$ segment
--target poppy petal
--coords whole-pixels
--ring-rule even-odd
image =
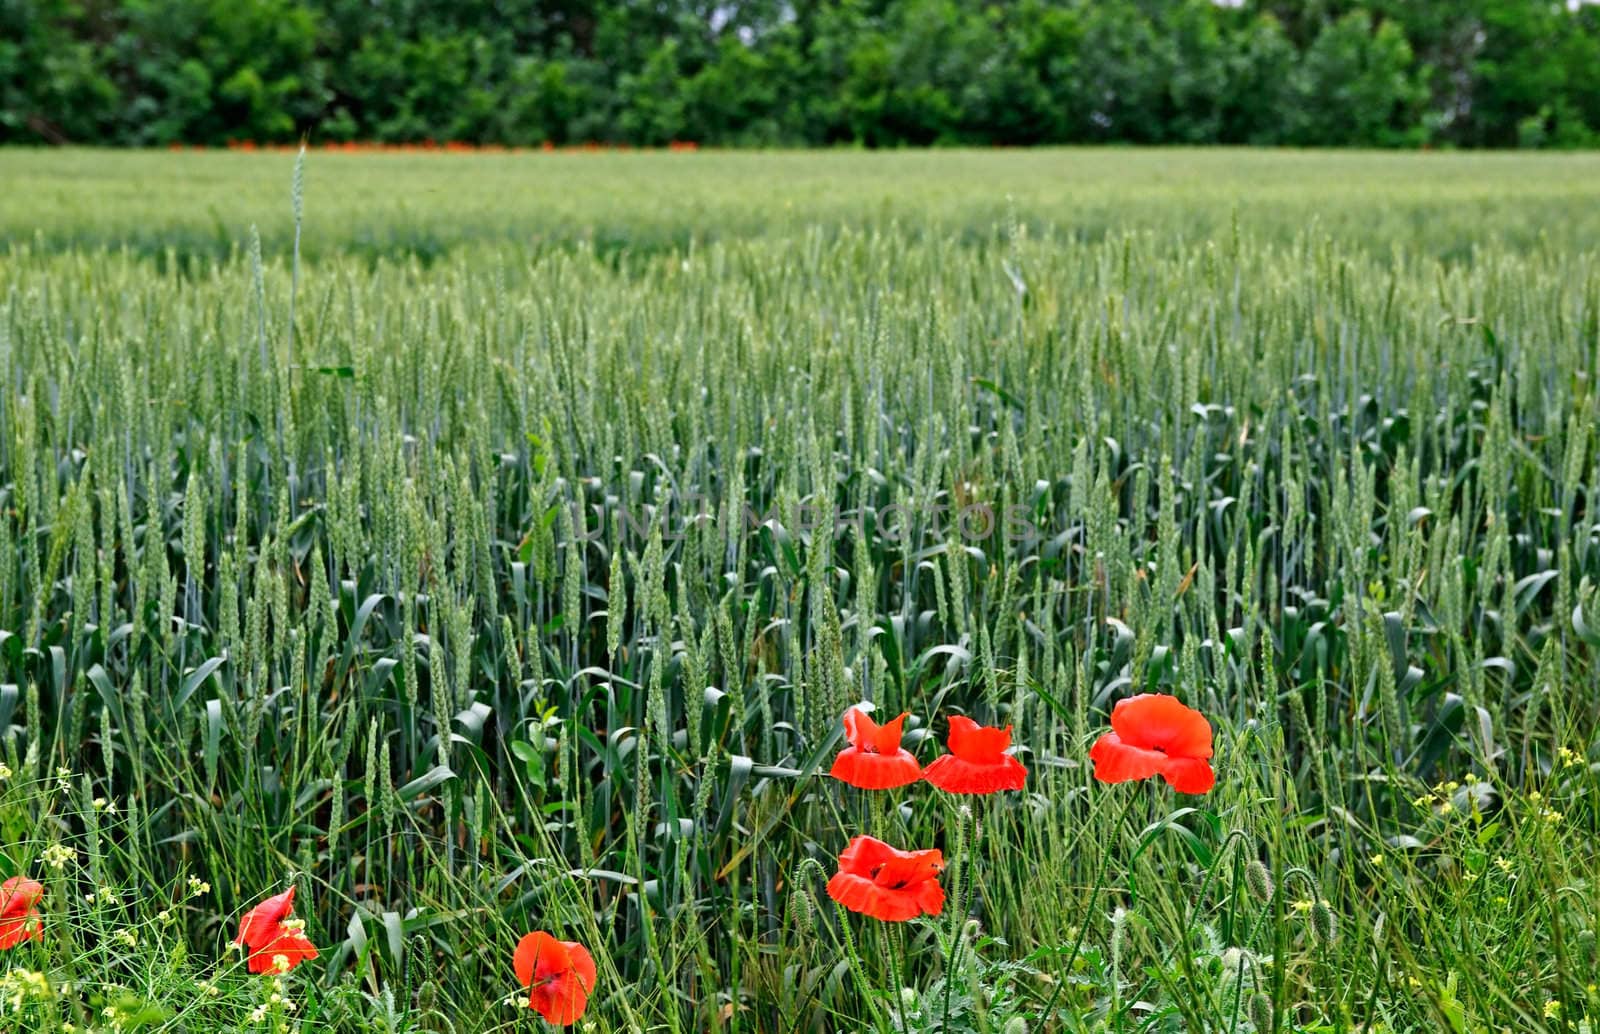
[[[1212,729],[1205,717],[1168,694],[1142,694],[1120,700],[1113,709],[1110,721],[1112,728],[1125,744],[1134,747],[1160,750],[1177,757],[1208,758],[1212,756]]]
[[[991,762],[1000,757],[1011,744],[1011,727],[1007,726],[1003,729],[982,726],[968,717],[958,715],[950,718],[947,744],[952,754],[971,761],[980,762]]]
[[[852,707],[845,712],[844,721],[847,739],[856,748],[871,752],[892,753],[900,749],[904,722],[910,713],[904,712],[889,722],[878,725],[862,707]]]
[[[0,916],[20,915],[31,910],[44,893],[43,885],[38,882],[22,876],[13,876],[0,885]]]
[[[926,892],[920,886],[912,890],[892,890],[878,885],[867,878],[842,871],[830,879],[827,888],[830,897],[849,910],[884,921],[897,922],[909,920],[924,913],[923,896]],[[942,906],[943,892],[940,888],[937,901]]]
[[[858,835],[851,840],[839,857],[839,870],[870,879],[871,873],[896,853],[895,849],[886,843],[870,836]]]
[[[1179,792],[1189,794],[1204,794],[1211,790],[1215,783],[1215,774],[1208,761],[1200,758],[1177,757],[1168,759],[1163,767],[1161,774],[1172,787]]]
[[[597,981],[597,972],[591,954],[579,943],[560,941],[542,930],[524,936],[515,949],[513,962],[519,981],[530,988],[529,1005],[550,1023],[563,1026],[575,1022],[587,1008],[588,995]]]
[[[858,707],[851,707],[844,712],[843,721],[847,740],[853,747],[862,748],[870,741],[878,728],[867,712]]]
[[[945,792],[961,794],[987,794],[1024,788],[1027,770],[1016,758],[1000,753],[993,762],[979,762],[953,754],[946,754],[934,760],[924,770],[924,780]]]
[[[908,887],[916,883],[933,880],[943,868],[942,852],[936,849],[898,853],[880,865],[873,881],[881,886],[892,889]]]
[[[530,991],[530,1006],[548,1022],[558,1026],[566,1026],[576,1022],[587,1008],[588,994],[578,982],[569,976],[560,978]]]
[[[245,945],[254,950],[258,950],[279,937],[281,922],[291,914],[295,888],[291,886],[284,893],[270,897],[253,907],[242,917],[239,932],[232,943]]]
[[[281,932],[279,936],[261,948],[251,952],[247,966],[250,972],[259,974],[279,972],[279,958],[283,960],[282,973],[292,970],[303,962],[317,958],[319,953],[315,946],[302,934],[293,932]]]
[[[592,991],[597,982],[597,970],[592,956],[584,946],[575,942],[563,942],[564,947],[568,950],[572,971],[585,992]]]
[[[1117,732],[1109,732],[1102,735],[1091,748],[1089,755],[1095,766],[1094,777],[1102,783],[1117,783],[1144,779],[1161,773],[1170,759],[1159,751],[1146,749],[1125,743]]]
[[[532,986],[537,973],[549,974],[566,970],[571,965],[570,956],[564,944],[545,932],[537,931],[524,936],[515,948],[513,959],[514,970],[519,981],[523,986]]]
[[[917,782],[922,776],[921,766],[909,752],[899,748],[891,753],[873,753],[852,747],[840,752],[829,771],[831,776],[859,789],[880,790],[905,786]]]
[[[924,915],[937,916],[941,914],[945,896],[945,892],[941,884],[934,880],[929,880],[917,885],[914,889],[917,903]]]
[[[877,888],[869,878],[846,871],[840,871],[830,878],[826,887],[829,897],[850,911],[866,912],[870,907]]]
[[[840,855],[840,868],[827,885],[829,896],[845,908],[883,921],[903,921],[924,914],[939,914],[945,894],[935,878],[943,865],[942,853],[937,850],[901,851],[869,836],[856,836]]]
[[[258,952],[279,937],[283,932],[280,924],[269,924],[246,917],[241,923],[240,931],[232,943],[245,946],[251,952]]]
[[[909,712],[903,712],[889,722],[877,727],[870,740],[870,746],[878,752],[884,754],[890,754],[900,750],[904,723],[909,716]]]
[[[0,950],[9,950],[30,939],[38,939],[41,935],[41,925],[37,913],[27,912],[19,915],[0,918]]]

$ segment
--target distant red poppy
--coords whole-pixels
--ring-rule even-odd
[[[295,889],[292,885],[286,892],[269,898],[254,907],[242,918],[239,932],[233,943],[248,948],[248,970],[253,973],[286,972],[304,962],[318,957],[318,951],[304,935],[304,922],[291,918]]]
[[[1112,730],[1099,737],[1088,754],[1095,764],[1095,778],[1104,783],[1119,783],[1161,775],[1174,789],[1186,794],[1203,794],[1212,788],[1216,779],[1209,761],[1213,754],[1211,726],[1200,713],[1182,704],[1173,695],[1143,694],[1121,700],[1114,706],[1110,720]]]
[[[936,917],[941,912],[945,894],[936,877],[943,868],[942,852],[937,850],[902,851],[869,836],[857,836],[851,840],[839,859],[839,870],[827,883],[828,896],[848,909],[881,920],[895,922],[908,920],[924,914]]]
[[[513,963],[518,980],[529,989],[529,1005],[550,1023],[565,1026],[576,1022],[586,1009],[589,995],[597,982],[597,970],[590,954],[580,943],[560,941],[540,930],[524,936],[515,949]]]
[[[0,950],[10,950],[28,939],[38,939],[41,935],[40,915],[36,907],[45,890],[40,883],[19,875],[9,878],[0,885]]]
[[[988,794],[1008,790],[1020,790],[1024,787],[1027,770],[1017,759],[1005,753],[1011,743],[1011,727],[999,728],[981,726],[969,718],[957,715],[950,718],[947,744],[950,752],[934,760],[924,769],[924,778],[939,789],[952,793],[971,794]]]
[[[843,718],[846,734],[851,746],[838,754],[830,771],[831,776],[860,789],[875,790],[888,789],[908,785],[922,779],[922,770],[915,758],[901,746],[903,724],[908,715],[904,713],[880,726],[863,709],[852,707],[846,711]]]

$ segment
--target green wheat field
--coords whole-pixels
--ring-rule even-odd
[[[696,1032],[1593,1032],[1600,1023],[1600,398],[1600,155],[1380,154],[1201,150],[373,155],[62,151],[0,152],[0,876],[38,880],[37,934],[0,953],[0,1032],[548,1031],[512,968],[513,947],[534,929],[586,945],[599,971],[576,1031]],[[905,744],[925,764],[941,753],[952,714],[1011,728],[1024,790],[965,798],[923,784],[869,793],[828,777],[848,706],[910,713]],[[1211,721],[1217,786],[1202,796],[1097,780],[1087,754],[1119,698],[1172,693]],[[839,909],[823,889],[855,834],[944,853],[942,914],[891,924]],[[290,887],[318,957],[276,977],[251,973],[233,939],[248,908]]]

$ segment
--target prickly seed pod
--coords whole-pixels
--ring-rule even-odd
[[[1021,1017],[1014,1017],[1006,1023],[1002,1030],[1002,1034],[1028,1034],[1028,1026],[1025,1020]]]
[[[789,896],[788,907],[788,924],[803,937],[808,937],[815,931],[815,915],[816,905],[809,892],[801,887],[795,887]]]
[[[1311,911],[1311,925],[1316,936],[1326,944],[1333,944],[1338,938],[1337,918],[1327,902],[1319,899],[1315,902]]]
[[[1249,1019],[1258,1032],[1271,1031],[1274,1012],[1272,1002],[1267,995],[1258,993],[1252,996],[1249,1001],[1248,1009]]]
[[[1273,897],[1274,887],[1272,876],[1266,865],[1257,859],[1251,859],[1245,870],[1245,883],[1248,890],[1258,901],[1267,902]]]

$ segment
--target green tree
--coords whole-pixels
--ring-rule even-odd
[[[1253,17],[1230,38],[1227,89],[1217,138],[1224,143],[1261,145],[1280,144],[1294,137],[1302,120],[1301,99],[1295,80],[1299,56],[1277,19],[1268,13]]]
[[[0,0],[0,141],[144,144],[294,139],[460,140],[522,144],[592,140],[649,144],[685,139],[732,145],[1155,142],[1400,146],[1429,142],[1475,146],[1576,146],[1592,144],[1600,127],[1600,13],[1547,0],[1247,0],[1240,8],[1202,0],[494,0]]]
[[[1301,121],[1294,136],[1295,142],[1314,145],[1392,146],[1420,142],[1422,135],[1419,118],[1426,96],[1409,44],[1397,23],[1386,21],[1375,25],[1370,13],[1357,9],[1326,25],[1304,55],[1299,71]]]
[[[0,0],[0,142],[91,142],[115,139],[121,97],[96,39],[93,21],[82,5],[68,0]]]
[[[1173,40],[1163,37],[1153,20],[1131,0],[1095,0],[1081,5],[1083,30],[1077,69],[1078,118],[1075,136],[1085,141],[1155,143],[1165,139],[1162,115],[1177,54]]]
[[[1572,15],[1554,4],[1531,3],[1526,0],[1478,0],[1481,44],[1473,57],[1471,106],[1463,135],[1466,142],[1484,146],[1541,145],[1564,133],[1582,136],[1581,104],[1569,95],[1570,67],[1564,53],[1571,30],[1579,24]]]
[[[119,7],[120,20],[109,53],[123,86],[119,136],[130,143],[159,144],[175,141],[219,143],[228,138],[285,141],[314,126],[327,101],[318,46],[320,26],[316,11],[294,0],[130,0]]]
[[[1161,138],[1172,142],[1191,143],[1213,142],[1219,139],[1230,94],[1230,40],[1225,38],[1217,7],[1211,0],[1179,0],[1167,7],[1158,28],[1170,42],[1170,65],[1167,81],[1167,102],[1162,113]]]

